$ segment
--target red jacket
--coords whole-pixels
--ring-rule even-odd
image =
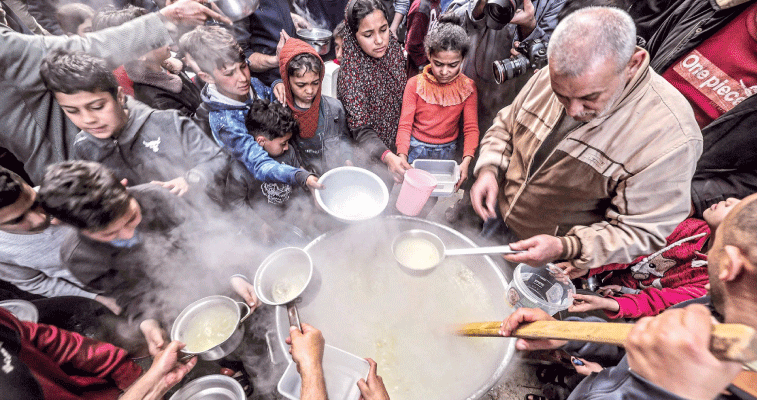
[[[686,219],[668,236],[666,247],[651,255],[639,257],[629,264],[611,264],[589,270],[589,276],[604,272],[613,271],[611,275],[605,277],[601,286],[617,285],[639,293],[611,297],[619,303],[620,309],[617,313],[607,313],[610,318],[636,318],[656,315],[673,305],[687,300],[704,296],[706,292],[705,286],[709,281],[706,255],[699,252],[710,235],[710,229],[704,221],[696,219]]]
[[[10,366],[0,369],[0,374],[27,370],[21,366],[13,367],[12,363],[17,363],[19,359],[31,372],[42,390],[45,399],[66,400],[97,399],[117,399],[121,392],[134,382],[141,375],[141,368],[129,359],[126,350],[48,325],[20,321],[4,309],[0,308],[0,325],[18,333],[18,343],[0,343],[0,352],[6,357],[3,362]]]

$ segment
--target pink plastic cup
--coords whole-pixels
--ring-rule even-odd
[[[409,216],[417,216],[420,212],[428,200],[431,194],[437,185],[437,180],[433,175],[426,171],[419,169],[408,169],[404,175],[404,180],[400,190],[396,204],[396,209],[403,214]]]

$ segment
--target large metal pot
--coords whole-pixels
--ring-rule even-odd
[[[186,343],[185,335],[190,325],[198,322],[194,319],[202,312],[210,310],[216,310],[219,312],[227,310],[232,311],[236,318],[236,327],[232,332],[228,334],[224,340],[207,350],[203,351],[195,351],[185,348],[183,352],[189,354],[197,354],[201,359],[209,361],[217,360],[224,357],[236,349],[242,341],[245,329],[243,323],[252,313],[250,307],[246,304],[241,302],[237,302],[227,296],[216,295],[203,298],[192,303],[183,310],[176,319],[173,324],[170,335],[172,340],[176,340]],[[246,312],[243,316],[239,308],[245,308]]]
[[[302,320],[322,330],[327,343],[356,355],[375,359],[392,400],[415,399],[455,400],[480,398],[500,380],[514,352],[514,340],[502,338],[463,338],[452,335],[454,325],[474,321],[501,320],[513,311],[504,296],[508,282],[497,264],[488,256],[449,257],[428,275],[412,276],[399,267],[392,254],[391,241],[401,232],[411,229],[423,229],[438,235],[448,246],[457,248],[476,247],[472,241],[458,232],[444,226],[415,218],[389,217],[351,225],[340,231],[330,232],[316,239],[304,248],[314,261],[313,277],[307,289],[302,293],[299,307]],[[287,346],[283,342],[289,333],[289,323],[285,310],[279,308],[276,315],[277,329],[283,352],[287,354]]]
[[[319,55],[324,56],[329,53],[331,45],[331,40],[333,35],[331,31],[318,28],[312,28],[310,29],[300,29],[296,31],[297,37],[311,45]]]

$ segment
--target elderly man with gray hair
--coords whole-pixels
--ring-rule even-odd
[[[618,8],[590,7],[571,14],[556,27],[548,46],[548,67],[537,72],[522,90],[512,104],[500,111],[481,143],[480,156],[475,168],[476,181],[471,191],[474,209],[484,219],[503,218],[509,238],[525,239],[511,244],[511,248],[527,252],[505,256],[509,262],[523,262],[534,265],[560,260],[569,262],[571,267],[585,270],[611,263],[628,263],[639,255],[651,253],[665,244],[665,239],[690,212],[690,184],[697,160],[702,153],[702,137],[689,104],[681,94],[650,68],[648,52],[635,46],[636,29],[630,16]]]

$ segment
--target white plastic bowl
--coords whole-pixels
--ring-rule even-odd
[[[315,191],[316,201],[325,211],[340,221],[349,223],[371,219],[381,214],[388,204],[389,198],[388,189],[382,180],[375,174],[363,168],[346,166],[333,169],[320,176],[319,183],[325,185],[324,189]]]

